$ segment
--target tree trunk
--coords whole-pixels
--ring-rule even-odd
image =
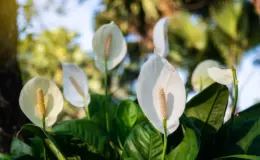
[[[10,143],[14,134],[26,120],[25,116],[21,112],[18,101],[20,92],[22,87],[22,83],[20,70],[16,59],[17,51],[18,32],[17,23],[17,4],[15,0],[0,0],[0,153],[9,153]]]

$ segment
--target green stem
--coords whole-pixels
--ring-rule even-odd
[[[44,160],[47,160],[46,151],[45,146],[44,149]]]
[[[52,152],[56,157],[58,160],[66,160],[66,159],[62,154],[57,148],[51,141],[52,140],[46,139],[44,140],[46,144]]]
[[[203,90],[202,79],[200,76],[200,92]]]
[[[120,149],[123,149],[124,148],[119,137],[117,137],[117,139]]]
[[[43,114],[42,117],[42,126],[45,131],[46,129],[45,120],[45,116]]]
[[[238,97],[238,82],[236,73],[236,69],[233,67],[232,66],[233,80],[233,87],[235,91],[235,95],[232,107],[231,120],[231,121],[233,125],[233,120],[236,109]]]
[[[90,116],[88,107],[89,106],[85,105],[85,110],[86,116],[88,119],[89,120],[90,120]]]
[[[43,130],[46,130],[45,119],[45,115],[42,115],[42,124]],[[47,160],[46,149],[44,147],[44,160]]]
[[[90,116],[89,109],[86,103],[86,99],[84,94],[84,107],[86,115],[86,116],[88,119],[89,120],[90,120]]]
[[[108,75],[107,64],[107,60],[105,60],[105,81],[104,79],[105,83],[105,95],[106,99],[105,104],[105,111],[106,125],[107,131],[110,132],[109,120],[108,109],[107,103],[108,91],[108,81],[107,83],[108,79]]]
[[[163,120],[164,134],[164,138],[163,151],[161,160],[164,160],[165,159],[165,155],[167,146],[167,120],[165,120],[167,119]]]

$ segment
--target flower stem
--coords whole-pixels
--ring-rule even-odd
[[[167,119],[163,120],[164,134],[164,138],[163,151],[161,160],[164,160],[165,159],[165,155],[167,146],[167,120],[165,120]]]
[[[42,124],[43,130],[46,130],[45,119],[45,115],[42,115]],[[46,149],[44,147],[44,160],[47,160]]]
[[[45,115],[42,115],[42,126],[44,130],[46,129],[45,120]]]
[[[200,92],[203,90],[202,79],[200,76]]]
[[[47,160],[46,150],[44,146],[44,160]]]
[[[86,103],[86,99],[84,94],[84,104],[85,108],[84,106],[86,116],[88,119],[89,120],[90,120],[90,116],[89,109]]]
[[[57,148],[51,141],[52,140],[46,139],[44,140],[46,144],[52,152],[56,157],[58,160],[66,160],[66,159],[62,154]]]
[[[107,103],[108,91],[108,81],[107,83],[108,79],[108,75],[107,64],[107,60],[105,60],[105,81],[104,79],[105,83],[105,95],[106,99],[105,104],[105,111],[106,125],[107,131],[110,132],[109,120],[108,109]]]
[[[231,120],[233,125],[233,120],[236,109],[238,97],[238,82],[236,73],[236,69],[233,67],[232,66],[233,80],[233,86],[235,93],[235,95],[232,107]]]
[[[86,116],[88,119],[89,120],[90,120],[90,116],[88,107],[89,106],[85,105],[85,110]]]

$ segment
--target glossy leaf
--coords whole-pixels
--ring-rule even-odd
[[[45,150],[44,145],[44,144],[43,140],[39,137],[35,137],[30,139],[31,143],[31,144],[33,155],[35,158],[39,159],[43,158],[44,154],[44,148]]]
[[[214,148],[219,148],[218,155],[218,157],[222,156],[227,156],[231,154],[247,154],[251,155],[260,156],[259,149],[260,145],[260,137],[259,139],[260,133],[260,127],[259,129],[260,122],[260,118],[255,118],[250,120],[249,120],[238,123],[232,125],[232,123],[227,123],[222,127],[217,136],[216,143],[216,147]]]
[[[207,125],[207,124],[213,127],[216,131],[222,126],[226,109],[228,101],[229,91],[227,87],[226,86],[215,83],[214,83],[193,98],[187,103],[185,112],[187,116],[188,117],[193,119],[194,121],[198,120],[204,123],[204,125],[200,126],[200,130],[207,129],[202,126]]]
[[[233,158],[239,159],[254,160],[260,160],[260,156],[248,155],[244,154],[246,155],[241,155],[243,154],[239,155],[233,155],[217,158],[213,160],[231,159],[235,159]]]
[[[112,98],[110,95],[107,97],[103,95],[93,94],[91,96],[91,101],[89,105],[89,111],[91,114],[91,120],[98,124],[98,125],[102,127],[103,130],[106,130],[105,110],[106,109],[105,107],[107,106],[109,118],[109,122],[111,127],[116,127],[114,121],[115,121],[115,117],[118,106],[114,103]]]
[[[239,112],[239,116],[235,116],[233,122],[233,124],[239,124],[246,121],[254,119],[256,119],[260,118],[260,103],[256,104],[241,112]],[[231,121],[226,122],[229,123],[231,123]]]
[[[74,160],[76,160],[83,159],[81,160],[88,159],[97,159],[101,160],[106,159],[101,155],[100,155],[97,153],[93,153],[90,151],[88,151],[88,147],[89,147],[87,143],[76,137],[70,135],[60,134],[56,134],[58,135],[54,135],[54,137],[56,141],[60,146],[62,151],[67,154],[65,155],[70,158],[67,159],[77,158]]]
[[[184,137],[181,143],[168,154],[166,158],[168,160],[175,160],[173,159],[179,160],[177,159],[184,160],[195,160],[198,154],[199,150],[199,145],[197,137],[195,131],[190,128],[186,127],[183,129],[184,133]]]
[[[121,102],[119,106],[117,111],[116,116],[119,122],[120,121],[125,127],[129,127],[129,128],[133,127],[136,122],[138,119],[143,118],[142,113],[142,112],[139,106],[133,102],[129,100],[124,100],[126,101]]]
[[[153,160],[160,160],[162,155],[163,148],[163,144],[161,134],[153,128],[153,126],[149,123],[141,123],[136,126],[132,131],[126,140],[124,147],[123,155],[124,159]]]
[[[139,106],[135,103],[129,100],[124,100],[126,101],[121,102],[117,110],[116,116],[118,131],[119,129],[119,133],[122,143],[124,143],[124,142],[134,125],[141,121],[146,120],[146,119]]]
[[[33,136],[37,137],[37,136],[41,138],[42,140],[49,139],[53,145],[56,149],[58,151],[62,154],[64,155],[65,154],[61,152],[60,148],[51,134],[51,133],[48,132],[39,127],[32,124],[25,124],[20,130],[17,134],[18,137],[21,133],[22,134],[29,136]],[[33,141],[32,144],[33,146]]]
[[[78,120],[74,120],[64,121],[56,125],[52,128],[52,132],[57,135],[71,135],[77,137],[84,142],[85,142],[94,149],[92,150],[97,152],[109,155],[108,147],[108,143],[109,144],[106,136],[106,132],[97,124],[87,119],[76,119]]]
[[[258,153],[257,155],[260,156],[260,154],[258,151],[257,153],[257,148],[259,148],[260,146],[260,139],[259,141],[257,137],[260,136],[260,127],[259,129],[260,123],[260,119],[259,119],[253,123],[249,130],[247,130],[247,134],[236,143],[239,147],[245,151],[245,153],[255,152],[255,154]],[[255,147],[255,149],[253,148],[249,148],[254,145],[253,142],[257,146],[253,146]],[[242,127],[241,125],[240,131],[242,132]],[[254,142],[255,140],[257,142]],[[247,121],[246,124],[248,123]]]
[[[213,147],[212,147],[214,143],[214,139],[218,130],[220,129],[223,123],[226,109],[228,102],[229,92],[227,87],[223,85],[217,84],[219,83],[214,83],[207,88],[205,89],[188,102],[186,106],[186,110],[185,112],[187,116],[195,125],[200,131],[201,135],[201,147],[200,152],[198,156],[199,159],[210,159],[213,157],[211,157],[215,151]]]
[[[23,142],[16,138],[15,138],[12,140],[10,152],[13,157],[15,158],[20,157],[25,155],[29,155],[32,156],[33,154],[32,148],[27,144]]]

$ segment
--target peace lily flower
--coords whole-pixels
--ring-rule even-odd
[[[77,107],[87,107],[87,106],[90,102],[90,98],[88,86],[88,82],[87,77],[84,71],[76,65],[69,63],[62,63],[63,75],[63,85],[64,95],[66,99],[67,100],[73,105]]]
[[[38,76],[36,76],[27,82],[24,86],[20,94],[19,101],[19,102],[21,109],[28,118],[36,125],[43,128],[52,126],[56,121],[57,119],[58,114],[62,111],[63,107],[63,98],[61,93],[59,89],[54,82],[46,78]],[[43,126],[43,117],[45,120],[45,126]]]
[[[223,69],[216,67],[212,67],[207,69],[208,71],[209,77],[216,82],[221,84],[226,85],[232,84],[233,80],[233,74],[231,69]]]
[[[186,94],[184,84],[178,74],[174,67],[165,59],[156,54],[154,54],[142,67],[138,79],[137,84],[137,88],[136,92],[138,101],[144,113],[149,120],[157,130],[164,134],[164,130],[163,121],[166,120],[166,129],[167,135],[171,134],[178,128],[179,124],[179,119],[184,112],[186,99]]]
[[[166,58],[169,53],[169,46],[167,30],[168,24],[168,17],[164,17],[166,18],[161,18],[155,25],[153,32],[153,38],[155,47],[154,52],[159,55]]]
[[[213,83],[215,82],[209,77],[208,72],[208,68],[215,67],[220,67],[220,65],[217,61],[213,60],[205,60],[203,61],[197,65],[192,74],[191,82],[192,86],[195,91],[200,91],[206,88]]]
[[[127,50],[126,42],[120,30],[114,22],[111,22],[111,23],[103,25],[95,32],[92,42],[93,49],[96,55],[95,56],[95,64],[98,69],[104,72],[105,72],[106,68],[108,69],[106,70],[110,70],[114,68],[122,61],[126,54]]]

